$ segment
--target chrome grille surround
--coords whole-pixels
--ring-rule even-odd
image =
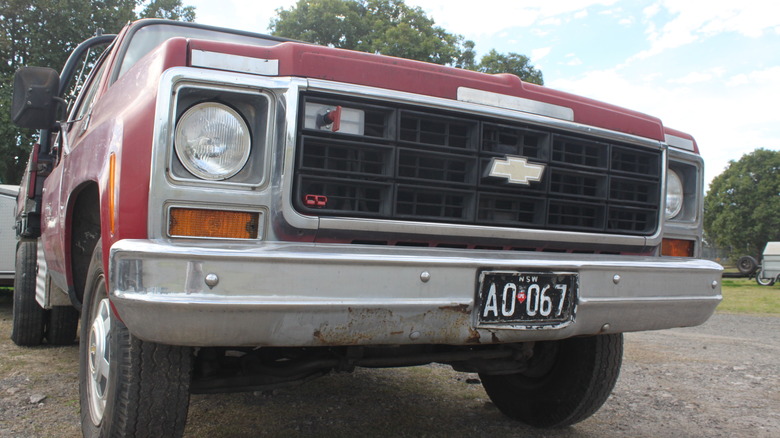
[[[365,112],[367,129],[363,135],[343,134],[304,128],[300,122],[296,133],[297,145],[294,168],[293,204],[296,211],[306,216],[364,218],[383,220],[452,224],[651,237],[659,230],[666,150],[658,144],[648,147],[521,120],[512,120],[491,116],[428,108],[424,106],[391,101],[352,99],[338,95],[303,93],[299,107],[302,111],[307,102],[357,108]],[[531,163],[545,165],[544,174],[540,182],[527,185],[511,184],[504,180],[487,176],[486,171],[493,158],[524,157]],[[326,196],[329,202],[324,206],[310,206],[305,204],[306,195]]]

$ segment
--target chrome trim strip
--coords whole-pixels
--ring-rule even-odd
[[[201,50],[191,50],[191,66],[198,67],[252,74],[270,76],[277,76],[279,73],[279,61],[275,59],[263,59],[230,54]]]
[[[694,143],[692,140],[669,134],[665,134],[665,142],[670,146],[686,150],[691,152],[695,151]]]
[[[714,297],[690,296],[680,296],[676,297],[639,297],[617,298],[580,298],[580,302],[584,304],[589,303],[629,303],[634,304],[649,303],[663,301],[711,301]]]
[[[573,109],[567,107],[541,102],[519,97],[496,93],[464,87],[459,87],[457,93],[457,99],[460,101],[473,103],[505,109],[514,110],[552,117],[569,121],[574,121],[574,113]]]

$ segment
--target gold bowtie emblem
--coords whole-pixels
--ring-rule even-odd
[[[488,175],[492,177],[505,178],[508,183],[515,184],[530,185],[531,182],[539,182],[545,168],[545,165],[529,163],[526,159],[521,157],[507,156],[505,159],[493,158],[491,162],[489,174]]]

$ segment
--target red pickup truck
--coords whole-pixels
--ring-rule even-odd
[[[521,81],[514,75],[491,75],[396,58],[346,51],[220,28],[158,20],[131,22],[120,34],[96,36],[78,47],[62,71],[30,67],[16,73],[12,117],[18,125],[41,130],[22,185],[16,218],[18,243],[12,338],[21,345],[73,343],[79,319],[81,416],[84,435],[174,436],[183,434],[190,393],[268,389],[358,367],[389,367],[444,363],[459,371],[478,373],[488,395],[505,415],[538,427],[561,427],[586,419],[606,401],[620,372],[623,332],[697,325],[709,318],[720,300],[720,266],[701,259],[703,164],[692,136],[666,127],[657,118]],[[65,97],[84,61],[93,68],[74,100]],[[108,44],[98,59],[88,55]]]

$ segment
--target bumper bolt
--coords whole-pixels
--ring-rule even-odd
[[[712,281],[711,285],[712,289],[716,289],[718,287],[719,283],[719,282],[715,280],[713,281]]]
[[[619,274],[615,274],[613,277],[613,283],[615,284],[619,284],[621,280],[621,276]]]
[[[420,332],[416,331],[413,331],[409,336],[410,339],[412,340],[416,340],[420,338],[421,336]]]
[[[427,283],[431,278],[431,274],[427,271],[425,271],[420,274],[420,278],[423,283]]]
[[[206,275],[205,280],[206,285],[211,289],[213,289],[219,282],[219,278],[216,274],[212,273],[210,273]]]

